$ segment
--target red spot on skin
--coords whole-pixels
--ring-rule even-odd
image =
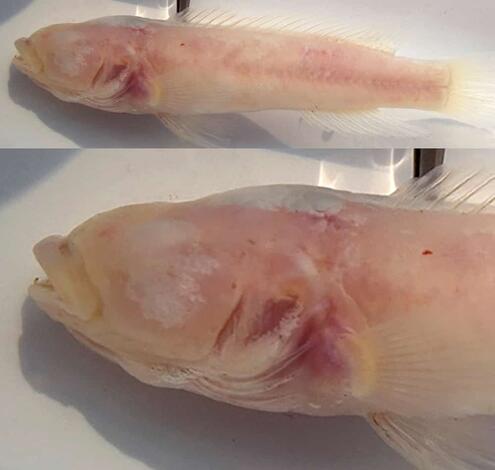
[[[431,255],[434,253],[431,250],[427,249],[425,249],[422,253],[422,255],[426,256],[427,255]]]
[[[117,230],[115,226],[107,226],[98,232],[97,235],[100,238],[106,239],[106,240],[110,241],[114,239],[117,232]]]
[[[183,47],[185,46],[185,43],[181,43],[180,46]]]

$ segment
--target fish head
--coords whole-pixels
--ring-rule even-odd
[[[136,51],[142,36],[139,32],[118,26],[110,26],[97,22],[52,25],[37,31],[28,38],[20,38],[15,43],[17,54],[13,60],[13,64],[36,83],[63,101],[79,103],[99,109],[120,112],[132,112],[149,97],[147,91],[144,76]]]
[[[327,316],[338,309],[334,300],[327,295],[328,286],[310,254],[297,248],[308,236],[308,223],[318,223],[319,218],[285,210],[276,211],[261,207],[211,199],[172,204],[160,203],[129,206],[98,215],[78,227],[67,237],[49,237],[35,246],[34,253],[49,279],[33,283],[30,293],[39,306],[53,318],[63,323],[77,338],[97,352],[112,359],[142,381],[169,387],[178,370],[200,375],[201,390],[188,385],[188,389],[234,403],[248,405],[276,388],[282,392],[287,378],[302,374],[324,384],[328,403],[342,390],[347,372],[346,363],[336,345],[343,328],[337,321],[328,323]],[[247,387],[237,391],[239,377]],[[158,370],[165,371],[157,378],[153,372]],[[316,230],[314,240],[321,240]]]
[[[199,363],[212,352],[219,334],[238,301],[239,294],[233,286],[232,269],[222,253],[201,242],[201,230],[191,222],[163,213],[163,205],[159,204],[159,214],[153,206],[124,208],[101,215],[84,223],[67,237],[51,236],[39,242],[34,248],[34,254],[46,275],[46,279],[34,281],[29,294],[50,317],[62,323],[80,339],[97,351],[121,363],[159,364],[176,367]]]

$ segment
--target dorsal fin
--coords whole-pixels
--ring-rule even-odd
[[[434,169],[421,178],[413,180],[400,188],[391,196],[390,202],[393,207],[421,210],[451,210],[463,213],[486,213],[495,212],[495,174],[483,169],[449,168],[441,166]]]
[[[175,21],[190,25],[194,25],[206,27],[239,28],[256,30],[306,34],[321,37],[331,37],[391,53],[396,52],[391,37],[377,32],[367,27],[355,25],[346,25],[324,20],[314,20],[293,16],[263,16],[241,17],[234,13],[223,11],[218,9],[202,10],[187,9],[176,16]]]

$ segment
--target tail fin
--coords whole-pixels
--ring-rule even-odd
[[[451,74],[451,89],[444,113],[456,120],[481,128],[495,130],[495,54],[488,53],[450,62]]]

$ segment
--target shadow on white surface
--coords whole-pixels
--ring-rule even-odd
[[[35,113],[40,120],[53,130],[66,137],[81,148],[190,148],[195,146],[190,143],[183,141],[166,129],[159,119],[151,115],[135,115],[119,113],[111,113],[90,108],[86,106],[61,101],[36,85],[28,78],[11,66],[8,85],[10,96],[13,102]],[[287,148],[285,145],[260,126],[240,114],[221,115],[228,124],[229,134],[235,148]]]
[[[79,146],[85,148],[133,148],[184,147],[184,143],[179,140],[162,125],[159,120],[152,116],[140,116],[124,114],[111,114],[80,105],[64,102],[54,97],[48,92],[33,84],[31,80],[11,66],[8,85],[10,98],[17,104],[33,112],[45,124],[53,130],[63,135]]]
[[[0,11],[0,24],[5,22],[12,17],[16,15],[22,10],[28,6],[34,0],[17,0],[13,1],[2,1]]]
[[[18,196],[54,171],[55,171],[76,155],[80,151],[67,149],[49,150],[40,149],[36,151],[36,155],[33,156],[32,150],[15,149],[9,150],[4,149],[0,154],[0,206],[6,203],[13,198]]]
[[[394,452],[386,447],[362,419],[349,417],[335,418],[316,418],[256,412],[226,405],[184,392],[155,388],[141,384],[115,366],[98,357],[73,340],[61,325],[56,324],[41,313],[31,300],[27,299],[23,305],[22,318],[22,333],[18,346],[22,371],[25,378],[36,391],[46,395],[66,406],[74,407],[83,415],[96,432],[126,455],[143,463],[152,469],[226,469],[292,470],[304,468],[342,470],[367,470],[371,468],[402,470],[411,469]]]

